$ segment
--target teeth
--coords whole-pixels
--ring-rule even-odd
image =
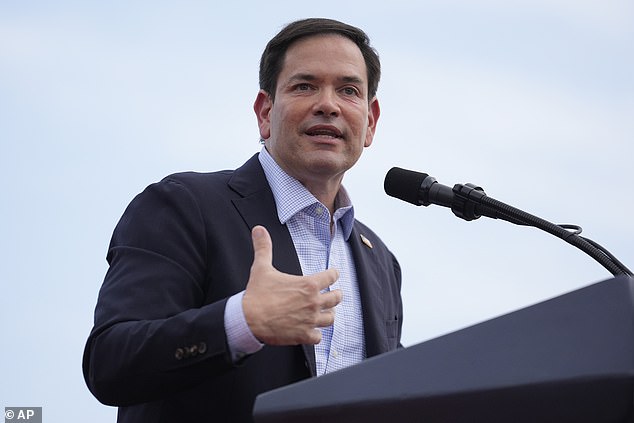
[[[315,131],[309,132],[309,135],[314,136],[322,135],[324,136],[328,136],[336,138],[338,137],[338,135],[330,131],[322,130],[319,130]]]

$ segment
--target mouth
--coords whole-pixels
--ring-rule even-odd
[[[308,128],[304,133],[309,136],[320,137],[326,137],[330,138],[335,139],[343,138],[343,134],[340,130],[333,126],[325,125],[319,125]]]

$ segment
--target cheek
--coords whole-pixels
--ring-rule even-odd
[[[365,130],[369,127],[369,116],[365,108],[359,107],[354,112],[351,116],[351,121],[350,119],[351,124],[354,128],[354,131],[358,134],[365,134]]]
[[[355,138],[360,144],[364,144],[368,128],[367,126],[367,122],[366,122],[362,120],[357,121],[357,122],[353,128],[351,128]]]
[[[271,124],[272,132],[278,135],[282,133],[285,133],[292,129],[296,124],[291,113],[289,113],[281,107],[276,107],[271,112]]]

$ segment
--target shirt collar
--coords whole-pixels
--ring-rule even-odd
[[[280,223],[284,224],[295,215],[299,212],[307,208],[316,204],[321,204],[299,181],[289,175],[279,166],[268,152],[264,146],[258,157],[272,191],[276,204],[278,216]],[[333,218],[335,221],[339,220],[342,226],[344,237],[347,241],[351,233],[354,221],[354,210],[349,195],[342,185],[335,199],[335,205],[336,209]]]

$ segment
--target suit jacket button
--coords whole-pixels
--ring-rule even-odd
[[[196,345],[194,345],[189,347],[189,352],[192,357],[198,355],[198,346]]]
[[[175,352],[175,357],[177,360],[181,360],[184,356],[184,352],[182,348],[177,348]]]
[[[205,342],[200,342],[198,345],[198,351],[200,354],[204,354],[207,350],[207,346]]]

